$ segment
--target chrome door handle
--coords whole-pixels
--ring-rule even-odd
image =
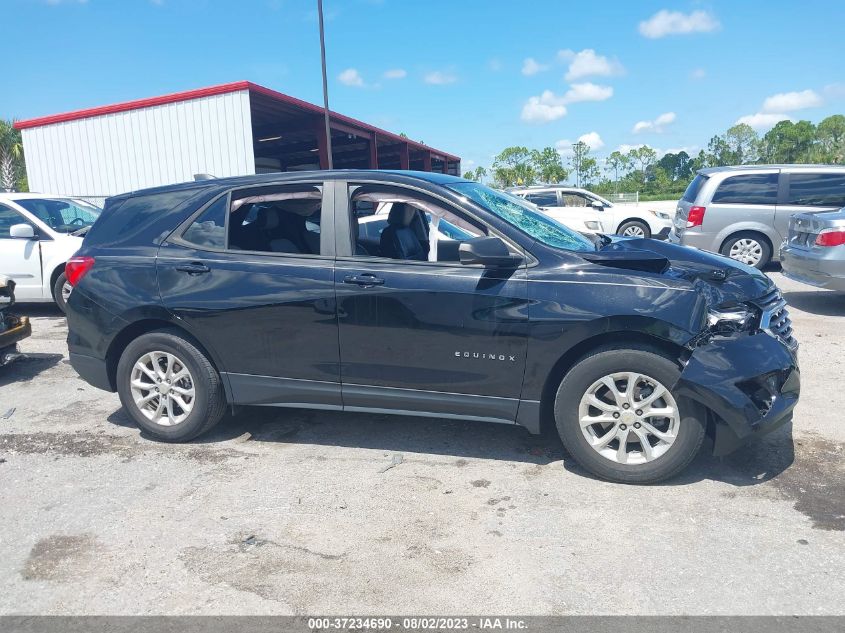
[[[207,273],[211,270],[207,265],[197,262],[191,262],[191,263],[179,265],[176,266],[176,270],[181,272],[185,272],[192,275]]]
[[[384,279],[379,278],[371,274],[365,273],[360,275],[349,275],[344,278],[343,283],[358,285],[364,287],[380,285],[384,285]]]

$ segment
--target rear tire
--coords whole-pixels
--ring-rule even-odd
[[[620,225],[617,231],[617,235],[630,237],[647,238],[651,238],[651,231],[649,226],[644,222],[636,220],[630,220]]]
[[[730,237],[723,245],[720,252],[725,256],[762,270],[770,261],[772,256],[772,249],[767,239],[757,232],[740,232]]]
[[[671,390],[681,373],[674,362],[651,351],[635,349],[605,349],[595,351],[578,362],[564,377],[557,392],[554,404],[556,426],[565,448],[580,465],[598,477],[614,482],[632,484],[653,484],[672,477],[684,469],[696,457],[705,436],[706,411],[695,402],[672,395]],[[656,393],[660,394],[648,401]]]
[[[225,411],[225,400],[223,386],[219,375],[210,362],[195,344],[177,332],[157,331],[142,335],[128,345],[121,356],[116,373],[117,388],[123,408],[142,430],[160,440],[168,442],[186,442],[206,432],[219,422]]]
[[[66,313],[67,300],[72,289],[67,279],[66,275],[63,271],[56,279],[53,284],[52,290],[52,294],[55,302],[63,314]]]

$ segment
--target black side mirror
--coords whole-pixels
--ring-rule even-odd
[[[523,263],[523,257],[511,254],[504,242],[499,237],[480,237],[462,242],[459,247],[459,254],[460,262],[465,265],[474,265],[479,264],[489,268],[515,268]]]

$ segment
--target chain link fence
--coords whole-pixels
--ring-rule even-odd
[[[608,200],[615,204],[622,203],[639,203],[639,192],[627,193],[629,192],[617,192],[619,193],[609,194],[605,196]]]

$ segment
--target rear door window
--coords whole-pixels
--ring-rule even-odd
[[[553,207],[558,206],[557,198],[555,192],[538,192],[538,193],[525,194],[524,198],[530,202],[540,207]]]
[[[775,205],[777,201],[778,179],[778,173],[768,174],[751,174],[732,176],[725,179],[719,186],[712,198],[712,203],[729,204],[752,204]]]
[[[787,204],[799,206],[845,207],[845,174],[813,173],[792,173],[790,177]]]

